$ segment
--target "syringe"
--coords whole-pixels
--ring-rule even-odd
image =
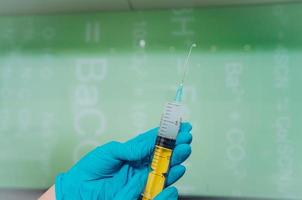
[[[184,71],[182,79],[177,89],[175,98],[173,102],[169,102],[165,105],[163,114],[160,123],[160,125],[153,154],[152,162],[150,167],[150,171],[148,175],[148,179],[143,193],[139,199],[146,200],[151,200],[163,190],[170,165],[170,161],[175,144],[177,135],[179,131],[182,118],[182,108],[181,99],[183,90],[183,86],[184,82],[188,69],[188,63],[191,52],[193,47],[197,47],[195,43],[191,45],[191,46],[188,54],[184,64]]]

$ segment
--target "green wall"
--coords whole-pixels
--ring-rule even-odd
[[[185,118],[193,124],[193,152],[191,158],[186,162],[187,170],[186,176],[177,184],[181,194],[198,195],[297,198],[302,196],[302,138],[301,134],[302,126],[301,86],[302,82],[302,24],[302,4],[281,4],[283,5],[192,9],[161,11],[127,12],[116,12],[68,15],[0,17],[0,188],[46,188],[52,184],[57,173],[66,170],[87,151],[110,140],[118,140],[123,141],[150,128],[158,125],[164,104],[173,98],[182,71],[182,67],[190,43],[196,42],[198,47],[193,50],[185,91],[184,103],[186,107]]]

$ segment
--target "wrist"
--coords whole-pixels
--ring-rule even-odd
[[[56,200],[55,195],[55,191],[54,186],[50,187],[38,200]]]

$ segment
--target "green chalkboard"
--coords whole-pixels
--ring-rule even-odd
[[[267,6],[229,7],[137,12],[110,12],[68,15],[0,17],[0,188],[45,188],[53,184],[55,175],[60,172],[65,171],[87,151],[110,140],[124,141],[148,129],[158,125],[164,104],[172,99],[182,71],[182,67],[189,45],[194,41],[199,46],[193,50],[184,96],[185,118],[193,124],[193,152],[191,158],[186,162],[187,170],[186,176],[177,184],[181,194],[194,195],[299,198],[302,194],[302,134],[302,92],[302,25],[302,4],[284,4]]]

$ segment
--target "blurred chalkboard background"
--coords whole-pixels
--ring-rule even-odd
[[[111,140],[124,141],[148,129],[158,125],[164,103],[172,99],[182,71],[182,67],[189,45],[195,42],[198,46],[193,51],[184,95],[185,119],[193,124],[193,154],[186,163],[187,173],[176,185],[181,195],[198,199],[302,199],[302,159],[300,153],[302,149],[302,95],[301,91],[302,79],[302,3],[285,3],[240,5],[234,2],[226,6],[212,6],[221,3],[214,1],[205,7],[184,8],[178,1],[174,9],[149,9],[141,11],[137,3],[131,1],[130,11],[123,9],[123,4],[117,2],[113,10],[99,11],[87,8],[91,12],[63,12],[64,7],[49,7],[46,13],[41,5],[12,9],[11,14],[5,9],[0,10],[4,14],[0,18],[0,199],[33,199],[54,183],[55,174],[67,170],[84,154],[95,147]],[[174,7],[167,2],[150,5],[145,1],[146,8]],[[87,11],[82,6],[74,10]]]

